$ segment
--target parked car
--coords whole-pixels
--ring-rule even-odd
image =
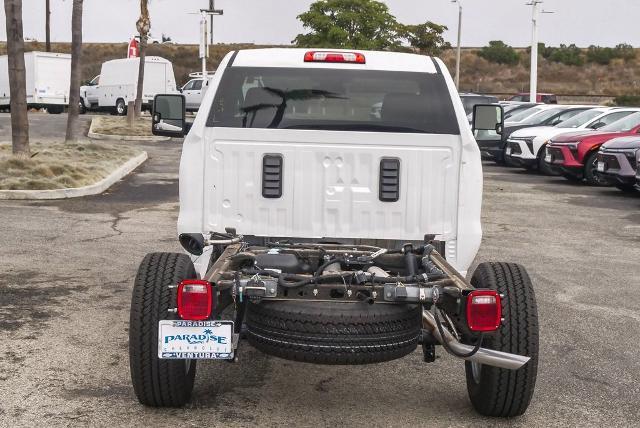
[[[489,104],[498,103],[498,98],[494,96],[471,93],[460,93],[460,97],[462,101],[464,109],[466,114],[469,115],[473,113],[473,106],[480,104]]]
[[[503,106],[504,111],[504,115],[505,121],[520,111],[528,109],[538,105],[537,103],[521,102],[515,102],[503,101],[499,103]]]
[[[634,192],[640,189],[636,186],[637,182],[636,176],[640,170],[640,135],[620,137],[608,141],[601,146],[597,156],[597,162],[596,173],[600,178],[601,182],[607,183],[613,185],[623,191],[628,192]]]
[[[545,148],[550,139],[561,134],[578,130],[593,130],[603,127],[637,111],[639,109],[625,108],[597,107],[585,111],[553,127],[548,126],[527,128],[513,132],[509,138],[505,153],[509,162],[527,169],[539,169],[542,173],[549,174],[553,173],[545,162]]]
[[[509,124],[514,125],[512,124],[520,123],[535,115],[549,107],[549,105],[541,104],[537,104],[527,109],[523,109],[513,114],[507,119],[505,119],[505,124]]]
[[[186,107],[187,111],[197,111],[200,107],[203,98],[208,88],[210,79],[215,75],[215,70],[207,74],[207,78],[202,77],[202,72],[190,73],[191,80],[190,80],[178,90],[185,96]]]
[[[26,101],[29,108],[46,109],[48,113],[55,114],[62,113],[69,102],[70,77],[71,73],[71,54],[44,52],[26,52],[24,56],[26,75]],[[8,56],[0,56],[0,108],[9,108],[10,102],[10,96],[8,62]]]
[[[574,181],[585,179],[590,185],[600,185],[605,184],[596,173],[598,151],[602,144],[613,138],[625,136],[637,136],[640,131],[640,111],[636,109],[636,112],[629,115],[596,131],[581,131],[565,133],[554,137],[550,140],[546,150],[545,162],[549,165],[550,169],[557,171],[566,178]]]
[[[503,131],[502,137],[500,141],[479,142],[480,150],[487,159],[493,160],[500,164],[505,163],[506,159],[505,154],[508,139],[513,132],[522,129],[537,126],[554,126],[582,112],[592,108],[591,106],[572,106],[550,105],[543,105],[538,112],[530,116],[523,121],[515,123],[509,122],[505,122],[505,127]]]
[[[147,406],[174,407],[187,403],[193,390],[197,360],[216,359],[233,361],[240,341],[247,340],[256,350],[285,359],[318,364],[368,364],[392,360],[414,353],[420,339],[424,361],[434,362],[437,344],[465,361],[468,394],[475,409],[484,416],[511,417],[525,413],[533,394],[538,359],[538,325],[534,289],[524,268],[514,263],[481,263],[468,282],[465,277],[481,244],[482,165],[479,151],[466,120],[461,100],[442,60],[407,53],[366,51],[283,49],[231,51],[220,64],[221,79],[213,79],[196,118],[181,147],[179,240],[189,254],[149,253],[142,262],[133,288],[129,332],[129,351],[132,383],[139,401]],[[155,99],[152,129],[155,135],[183,136],[187,128],[183,95],[160,95]],[[503,125],[501,105],[476,106],[475,130],[496,130]],[[370,113],[377,103],[382,103],[380,118]],[[455,398],[449,405],[460,407]]]
[[[536,102],[540,103],[551,104],[557,104],[557,97],[555,94],[545,93],[536,93]],[[519,93],[509,98],[509,101],[530,101],[530,93]]]
[[[98,78],[98,83],[94,85],[88,85],[81,88],[82,104],[86,110],[105,110],[113,112],[118,115],[126,115],[129,100],[135,102],[137,87],[140,58],[129,58],[108,61],[102,64],[101,72]],[[161,93],[178,93],[172,63],[164,58],[153,56],[147,56],[145,60],[145,71],[142,100],[144,109],[149,110],[155,95]]]

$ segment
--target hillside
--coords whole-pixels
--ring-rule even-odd
[[[539,61],[539,91],[562,94],[607,96],[635,94],[640,93],[640,54],[634,61],[614,60],[608,65],[587,64],[583,66],[569,66],[548,61],[541,57]],[[522,59],[518,65],[508,66],[491,63],[477,55],[478,48],[463,49],[461,69],[461,89],[467,91],[507,94],[528,90],[529,81],[529,66],[525,49],[520,49]],[[180,85],[187,80],[189,72],[199,71],[201,67],[198,55],[198,45],[149,45],[148,54],[162,56],[173,62],[177,81]],[[125,57],[127,47],[126,43],[116,44],[86,44],[84,49],[83,80],[88,80],[99,73],[102,62],[112,59]],[[257,46],[251,45],[215,45],[210,48],[209,69],[214,69],[225,54],[230,50]],[[450,50],[441,55],[451,71],[455,66],[455,50]],[[53,43],[53,50],[57,52],[70,52],[69,43]],[[44,43],[27,43],[26,50],[44,50]],[[571,100],[600,101],[600,97],[575,97]],[[0,54],[5,54],[6,48],[4,43],[0,43]]]
[[[603,100],[619,95],[637,95],[640,90],[640,55],[634,60],[627,61],[615,59],[608,65],[592,64],[588,63],[582,66],[571,66],[549,61],[541,57],[539,58],[538,91],[572,95],[565,98],[588,101],[598,101],[599,97],[588,97],[599,95]],[[502,94],[511,94],[517,92],[526,92],[529,87],[530,73],[529,69],[530,63],[525,49],[519,49],[521,58],[520,64],[514,66],[491,63],[477,55],[478,49],[464,49],[462,53],[460,86],[461,90]],[[448,50],[442,57],[451,71],[455,70],[455,50]]]

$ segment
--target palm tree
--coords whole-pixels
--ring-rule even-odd
[[[12,136],[12,152],[16,157],[30,157],[29,136],[29,127],[27,111],[26,90],[26,77],[24,55],[24,47],[22,13],[22,0],[5,0],[6,29],[7,37],[8,69],[10,92],[10,101]]]
[[[72,141],[77,140],[78,134],[78,129],[77,125],[79,114],[81,75],[82,35],[83,0],[73,0],[72,13],[72,47],[71,76],[70,81],[69,104],[66,134],[66,141]]]
[[[150,28],[150,18],[148,8],[148,0],[140,0],[140,6],[141,14],[136,24],[136,26],[140,36],[139,51],[139,66],[137,87],[135,105],[135,116],[140,118],[142,107],[142,99],[144,79],[144,75],[146,51],[147,39]]]

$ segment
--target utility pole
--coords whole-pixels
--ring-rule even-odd
[[[538,60],[538,28],[539,8],[539,4],[543,3],[543,0],[533,0],[525,4],[531,6],[532,6],[532,32],[531,53],[531,57],[530,64],[531,62],[530,81],[530,93],[529,102],[537,102],[537,82]],[[554,13],[543,10],[542,13]]]
[[[461,0],[452,0],[452,3],[458,3],[458,26],[457,43],[456,62],[455,83],[458,90],[460,89],[459,83],[460,79],[460,74],[461,52],[461,44],[462,22],[462,5]]]
[[[532,33],[530,69],[530,93],[529,102],[536,102],[537,98],[537,70],[538,48],[538,32],[537,28],[538,12],[538,6],[543,0],[533,0],[527,4],[532,6]]]
[[[215,0],[209,0],[210,9],[200,9],[201,19],[201,33],[199,55],[202,61],[202,70],[203,78],[206,79],[207,75],[206,61],[208,54],[209,39],[207,33],[210,32],[210,36],[211,44],[213,44],[213,16],[223,15],[224,11],[222,10],[215,9]],[[210,18],[210,28],[208,21]]]
[[[51,51],[50,28],[50,17],[51,13],[50,6],[50,0],[46,0],[45,5],[45,15],[46,13],[45,22],[45,37],[46,41],[45,42],[46,46],[45,48],[46,52],[50,52]]]
[[[213,19],[211,19],[210,24],[210,32],[209,30],[210,36],[210,44],[212,44],[214,43],[213,36]],[[215,11],[215,0],[209,0],[209,10],[213,11],[214,9]]]

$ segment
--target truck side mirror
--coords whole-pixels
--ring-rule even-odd
[[[152,131],[153,135],[173,137],[182,137],[187,133],[186,118],[186,105],[184,95],[180,94],[163,94],[155,96],[153,104],[152,127]]]
[[[492,104],[478,104],[474,106],[473,113],[472,127],[473,131],[493,131],[501,136],[504,128],[504,113],[502,105]]]

